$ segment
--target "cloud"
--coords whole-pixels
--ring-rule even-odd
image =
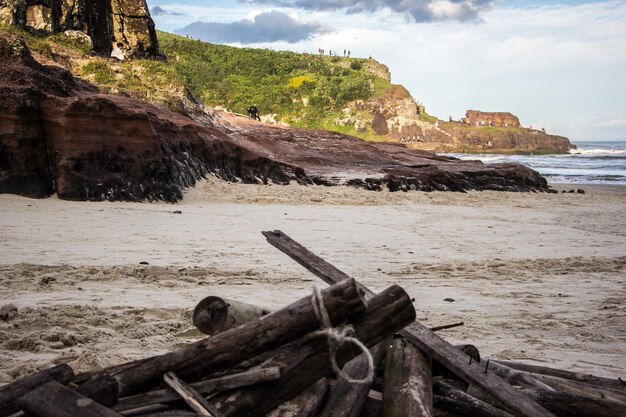
[[[156,6],[152,8],[151,7],[150,12],[152,16],[166,16],[164,15],[180,16],[181,14],[174,11],[169,11],[159,6]]]
[[[296,43],[310,38],[318,34],[326,33],[330,30],[321,23],[315,22],[304,23],[297,20],[284,13],[276,11],[257,14],[253,19],[245,19],[231,23],[209,22],[196,21],[176,31],[179,34],[201,39],[208,42],[225,43],[239,43],[246,44],[283,41],[290,43]]]
[[[415,22],[423,22],[449,20],[468,21],[478,19],[479,14],[483,11],[489,10],[496,0],[239,0],[245,3],[270,4],[319,11],[333,11],[342,10],[350,14],[366,12],[372,12],[387,9],[406,16]]]

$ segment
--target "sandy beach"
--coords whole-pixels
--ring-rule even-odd
[[[414,298],[419,321],[428,326],[464,321],[465,326],[439,332],[450,342],[475,344],[484,356],[528,362],[611,377],[626,376],[626,187],[592,186],[555,186],[557,190],[583,188],[586,194],[471,192],[467,193],[371,192],[343,187],[263,186],[224,183],[210,178],[189,191],[181,204],[146,203],[72,202],[55,198],[36,200],[0,194],[0,308],[12,302],[18,309],[16,316],[0,322],[0,384],[40,368],[67,361],[77,371],[85,371],[170,350],[202,336],[191,324],[191,310],[206,295],[217,295],[276,309],[309,294],[313,284],[322,282],[266,242],[260,231],[279,229],[375,291],[399,283]]]

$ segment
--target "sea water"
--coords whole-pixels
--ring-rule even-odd
[[[626,141],[582,141],[573,143],[578,147],[567,154],[535,155],[511,155],[489,154],[446,154],[465,160],[479,159],[485,163],[492,163],[515,162],[525,165],[537,171],[545,177],[549,183],[558,184],[605,184],[626,185]]]

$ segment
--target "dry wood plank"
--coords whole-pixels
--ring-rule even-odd
[[[618,378],[607,378],[579,372],[575,372],[548,367],[504,360],[497,360],[497,362],[517,370],[538,374],[546,375],[586,383],[611,389],[626,391],[626,382]]]
[[[209,335],[213,335],[259,318],[270,313],[269,309],[264,308],[235,300],[227,299],[216,296],[208,296],[201,300],[196,306],[193,312],[192,318],[194,326],[203,333]]]
[[[476,363],[469,364],[466,356],[429,329],[419,323],[414,322],[398,333],[404,337],[433,359],[441,363],[458,376],[468,383],[479,387],[493,397],[501,407],[518,417],[554,417],[554,415],[536,402],[520,393],[513,387],[491,372],[486,372]],[[280,231],[267,231],[262,233],[271,245],[282,251],[315,275],[330,284],[349,278],[349,276],[313,253]],[[372,291],[360,284],[366,295],[366,298],[375,295]]]
[[[176,391],[189,406],[191,409],[204,416],[213,417],[223,417],[223,415],[217,410],[203,397],[186,383],[178,378],[173,372],[168,372],[163,377],[166,384]]]
[[[212,372],[228,367],[297,338],[319,327],[319,321],[314,311],[310,297],[306,297],[294,303],[254,321],[187,345],[175,351],[148,358],[120,371],[114,375],[120,384],[120,395],[125,396],[147,390],[160,381],[163,374],[169,371],[176,372],[180,377],[192,382]],[[354,280],[348,280],[322,290],[322,297],[333,323],[344,321],[349,317],[364,312],[365,303]]]
[[[434,401],[434,406],[439,409],[449,412],[456,413],[463,415],[469,415],[473,417],[511,417],[511,414],[506,412],[480,400],[472,396],[441,381],[436,381],[433,385]]]
[[[191,384],[191,387],[202,395],[207,395],[219,391],[223,391],[231,389],[239,388],[263,382],[273,381],[279,379],[281,375],[279,367],[269,367],[253,369],[243,372],[200,381]],[[171,388],[151,391],[133,396],[121,398],[113,408],[117,411],[125,410],[144,406],[152,404],[164,404],[179,400],[180,396]]]
[[[275,409],[267,414],[266,417],[313,417],[317,416],[326,399],[329,389],[329,385],[326,378],[322,378],[312,385],[290,400],[284,402]]]
[[[626,408],[622,402],[615,401],[607,399],[600,399],[582,395],[577,395],[560,391],[555,391],[536,389],[523,389],[522,392],[530,398],[532,398],[560,417],[626,417]]]
[[[315,381],[329,374],[332,370],[330,362],[327,335],[315,332],[294,343],[293,349],[286,349],[267,361],[267,366],[280,366],[282,378],[278,381],[261,384],[244,389],[224,392],[214,398],[214,405],[227,417],[259,417],[270,411],[281,403],[292,398]],[[356,338],[367,346],[373,346],[414,320],[415,312],[410,298],[403,289],[397,286],[391,286],[369,300],[366,312],[352,319],[350,323],[354,329]],[[343,343],[336,351],[337,364],[341,366],[361,352],[351,344]]]
[[[119,414],[110,409],[103,406],[95,401],[80,394],[62,385],[55,381],[51,381],[44,384],[18,399],[18,405],[22,409],[31,417],[121,417]]]
[[[44,384],[52,380],[64,383],[70,380],[75,375],[73,370],[68,364],[62,364],[51,368],[40,371],[8,384],[0,387],[0,417],[6,417],[20,410],[16,405],[16,400],[23,395]]]
[[[361,413],[371,387],[371,383],[366,383],[356,384],[351,382],[340,376],[330,391],[329,396],[319,417],[359,417]],[[365,378],[368,370],[367,359],[363,353],[347,363],[342,370],[345,373],[355,379],[360,380]],[[390,343],[390,340],[384,340],[371,349],[374,366],[377,367],[382,360]]]
[[[383,417],[432,417],[433,413],[431,360],[413,345],[409,343],[403,338],[396,338],[392,343],[387,352],[385,363],[383,397],[384,401],[383,412]]]

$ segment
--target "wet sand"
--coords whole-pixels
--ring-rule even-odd
[[[399,283],[414,298],[419,320],[428,327],[462,320],[466,326],[439,332],[450,342],[475,344],[484,356],[522,361],[612,377],[626,374],[626,187],[580,186],[586,194],[505,193],[491,192],[449,193],[402,193],[372,192],[341,187],[262,186],[224,183],[211,178],[189,191],[181,204],[144,203],[70,202],[53,198],[38,200],[0,194],[0,307],[12,302],[19,309],[16,317],[0,323],[0,384],[52,363],[67,362],[80,372],[170,350],[201,336],[191,325],[191,310],[206,295],[220,295],[276,309],[310,293],[312,285],[320,281],[266,242],[260,231],[279,229],[375,291]]]

